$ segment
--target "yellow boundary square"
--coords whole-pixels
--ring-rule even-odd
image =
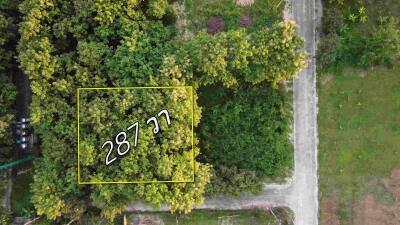
[[[141,87],[95,87],[77,88],[77,125],[78,155],[78,161],[77,159],[78,167],[78,184],[135,184],[156,183],[186,183],[191,182],[192,184],[195,180],[195,164],[194,157],[195,159],[194,144],[194,105],[193,86],[143,86]],[[129,181],[103,182],[99,181],[91,182],[85,182],[80,180],[80,140],[79,123],[80,119],[79,115],[80,107],[79,101],[80,91],[89,90],[126,90],[149,89],[177,89],[180,88],[190,88],[191,92],[192,110],[192,180],[181,180],[163,181],[165,180],[159,181]]]

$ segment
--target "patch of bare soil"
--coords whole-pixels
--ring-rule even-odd
[[[321,81],[320,79],[322,85],[325,85],[326,84],[334,78],[335,77],[331,74],[327,74],[323,76],[322,75]]]
[[[155,215],[153,215],[139,214],[129,218],[127,224],[132,225],[164,225],[164,223],[159,216]]]
[[[391,205],[386,205],[379,202],[373,194],[369,194],[355,207],[355,211],[357,216],[355,220],[353,221],[355,225],[400,225],[400,169],[392,171],[391,177],[388,179],[384,179],[383,183],[386,189],[392,193],[396,201]]]
[[[254,2],[254,0],[236,0],[236,4],[240,6],[248,6],[253,4]]]
[[[338,216],[336,213],[339,203],[338,199],[335,197],[330,197],[322,199],[321,204],[321,209],[324,215],[321,221],[321,224],[324,225],[340,225],[340,221]]]
[[[364,71],[360,71],[359,76],[363,78],[367,75],[367,71],[363,70]]]

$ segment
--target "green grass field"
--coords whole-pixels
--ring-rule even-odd
[[[261,210],[254,210],[232,211],[211,211],[197,210],[189,214],[176,217],[176,216],[168,213],[152,214],[148,214],[159,218],[163,221],[165,225],[219,225],[223,224],[236,225],[274,225],[279,223],[270,212],[265,212]],[[282,225],[287,225],[291,224],[292,218],[292,213],[288,210],[279,208],[272,210],[277,218],[282,218]]]
[[[391,197],[381,185],[380,179],[389,176],[391,171],[395,168],[400,168],[400,65],[392,69],[379,68],[374,71],[363,71],[357,70],[347,71],[339,75],[334,75],[334,78],[325,85],[319,84],[319,113],[318,117],[319,135],[319,171],[320,197],[325,198],[331,196],[339,198],[340,206],[337,212],[343,224],[350,224],[355,217],[352,207],[356,201],[367,193],[377,193],[381,201],[391,201]],[[320,215],[324,217],[324,211]],[[362,73],[365,77],[360,76]],[[320,81],[325,78],[321,77]]]

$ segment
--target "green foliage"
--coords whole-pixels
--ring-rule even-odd
[[[194,127],[200,123],[201,108],[197,106],[197,88],[213,84],[240,88],[234,99],[214,109],[214,114],[207,114],[205,122],[210,132],[217,134],[204,140],[215,145],[214,151],[226,151],[223,145],[214,144],[219,136],[238,153],[236,157],[228,153],[225,158],[218,158],[214,152],[210,161],[237,169],[227,188],[233,195],[245,189],[255,193],[260,189],[260,183],[252,170],[259,174],[273,177],[284,175],[291,163],[291,148],[288,138],[290,112],[284,107],[284,98],[275,90],[269,89],[271,85],[275,88],[283,81],[293,78],[305,65],[305,54],[299,51],[303,42],[296,35],[294,22],[280,22],[249,35],[246,30],[234,30],[212,36],[202,32],[187,40],[178,38],[175,28],[163,24],[174,18],[173,10],[167,0],[138,1],[134,0],[77,1],[25,0],[19,7],[24,19],[19,25],[21,37],[18,45],[20,67],[29,77],[33,94],[31,108],[31,120],[42,141],[41,149],[43,157],[35,160],[34,166],[35,170],[32,201],[39,215],[55,220],[62,216],[74,221],[92,207],[100,208],[103,216],[111,220],[131,202],[142,199],[148,204],[157,207],[164,203],[170,207],[171,212],[186,213],[203,202],[205,189],[211,178],[211,168],[208,164],[195,162],[195,183],[124,185],[101,185],[85,186],[77,184],[76,88],[83,87],[160,86],[171,86],[194,85],[194,106],[185,94],[175,91],[171,93],[99,92],[81,93],[81,151],[82,181],[107,181],[130,180],[134,177],[144,180],[181,180],[187,178],[191,168],[190,138],[191,124],[188,108],[194,107]],[[105,167],[103,163],[106,151],[97,152],[106,138],[113,138],[116,132],[122,130],[135,121],[142,121],[160,110],[160,105],[167,105],[172,119],[176,121],[171,127],[171,132],[163,131],[163,138],[152,135],[150,129],[143,129],[137,156],[126,157],[116,164]],[[245,155],[254,148],[248,159],[254,161],[247,165],[236,158]],[[235,146],[235,138],[241,136],[240,129],[247,133],[240,146]],[[254,128],[240,120],[243,116],[255,126],[259,133],[254,134]],[[200,155],[200,150],[195,146],[195,155]],[[255,84],[263,88],[250,88]],[[220,117],[227,120],[221,124]],[[252,7],[251,12],[260,10]],[[215,131],[225,129],[221,134]],[[233,131],[228,129],[233,123]],[[219,168],[217,174],[225,170]],[[159,126],[166,127],[163,121]],[[254,146],[255,138],[259,142]],[[264,109],[271,109],[263,114]],[[195,137],[195,145],[199,142]]]
[[[189,85],[192,79],[185,70],[185,64],[172,55],[171,40],[174,34],[173,28],[163,26],[160,20],[153,20],[164,16],[166,1],[141,2],[137,1],[57,1],[35,1],[27,0],[20,7],[24,17],[20,30],[22,36],[19,45],[19,58],[23,71],[30,77],[32,90],[34,94],[31,107],[31,116],[35,129],[42,139],[42,158],[35,160],[35,170],[32,201],[39,215],[44,215],[53,220],[62,216],[75,220],[90,206],[100,207],[103,216],[112,220],[119,213],[132,201],[140,199],[153,206],[158,207],[163,203],[168,204],[172,212],[186,213],[204,200],[205,185],[210,181],[209,166],[195,162],[196,178],[195,183],[128,185],[105,185],[81,186],[77,185],[76,98],[76,87],[143,86]],[[82,118],[91,119],[96,123],[90,124],[87,119],[82,122],[82,133],[86,138],[81,140],[84,153],[82,164],[89,167],[81,172],[83,177],[100,180],[106,176],[97,162],[103,154],[97,154],[98,142],[103,138],[112,138],[112,136],[102,137],[110,127],[115,128],[113,121],[128,122],[126,115],[132,114],[142,121],[160,110],[157,106],[161,103],[169,103],[171,116],[178,121],[184,120],[190,111],[179,103],[183,93],[174,93],[170,96],[159,94],[153,96],[144,94],[133,96],[128,94],[124,96],[90,93],[82,101]],[[146,178],[153,180],[164,176],[179,180],[186,178],[191,171],[191,153],[185,153],[170,162],[165,161],[159,156],[152,163],[150,158],[157,156],[157,150],[172,148],[179,152],[178,146],[187,149],[190,144],[191,125],[181,125],[174,123],[176,133],[168,133],[167,142],[159,142],[154,139],[150,141],[150,130],[141,138],[142,156],[139,161],[125,159],[117,166],[110,166],[106,172],[115,180],[131,180],[140,173]],[[200,118],[200,108],[195,105],[194,125],[198,125]],[[100,172],[91,175],[89,168]],[[142,108],[135,108],[139,101]],[[134,171],[140,166],[145,166],[141,170]],[[106,112],[107,106],[111,111]]]
[[[360,67],[367,67],[379,65],[393,65],[400,57],[400,28],[398,20],[392,17],[388,17],[385,21],[375,27],[370,34],[364,34],[360,31],[354,29],[347,26],[342,27],[342,31],[339,37],[336,33],[330,33],[323,38],[321,42],[318,57],[320,67],[328,67],[336,64]]]
[[[8,212],[1,206],[0,209],[0,224],[4,225],[8,225],[12,224],[11,221],[12,221],[11,214]]]
[[[15,65],[13,57],[15,56],[15,50],[16,40],[18,36],[17,33],[17,29],[18,17],[15,16],[17,10],[16,5],[20,1],[15,1],[5,0],[0,3],[0,71],[4,72],[5,71],[10,69]]]
[[[13,142],[11,135],[10,127],[10,123],[14,117],[12,108],[16,95],[16,91],[15,87],[7,76],[0,75],[0,145],[6,147],[10,147]],[[3,148],[2,149],[2,153],[4,153]]]
[[[185,0],[184,3],[189,21],[189,29],[197,31],[205,28],[210,17],[214,16],[218,16],[223,19],[225,26],[228,31],[237,29],[241,27],[240,22],[240,15],[247,15],[251,17],[253,21],[251,26],[247,30],[250,32],[256,31],[261,28],[269,26],[278,21],[282,18],[282,12],[285,2],[278,0],[255,0],[251,6],[239,6],[232,0],[211,0],[207,1],[201,0]]]
[[[247,89],[241,88],[235,92],[233,97],[222,104],[212,107],[211,111],[206,113],[203,117],[202,124],[202,144],[206,155],[213,164],[224,165],[230,167],[235,166],[239,168],[254,171],[260,176],[276,177],[286,175],[292,164],[292,146],[288,137],[290,130],[290,122],[291,114],[285,102],[285,97],[277,91],[271,90],[267,87],[262,87]]]
[[[250,64],[251,72],[245,75],[245,80],[254,84],[255,84],[265,81],[270,82],[274,88],[283,81],[290,80],[302,69],[306,66],[306,53],[297,51],[302,47],[303,42],[296,34],[296,27],[294,21],[286,21],[275,24],[269,29],[263,29],[259,32],[255,33],[254,41],[252,46],[253,52],[252,64]]]
[[[399,1],[385,0],[372,1],[368,0],[340,1],[328,1],[324,8],[323,27],[324,32],[319,45],[317,57],[319,70],[326,71],[339,69],[346,66],[361,67],[369,67],[379,65],[387,65],[391,66],[400,58],[399,47],[400,43],[399,38],[399,31],[400,27],[398,19],[400,6]]]
[[[246,192],[251,193],[256,195],[261,193],[263,189],[263,183],[260,178],[256,176],[255,172],[243,169],[238,169],[235,167],[231,167],[219,166],[213,170],[213,175],[210,183],[207,187],[207,194],[214,196],[219,194],[223,194],[227,196],[231,196],[238,197],[241,193]]]
[[[239,30],[224,32],[214,35],[209,35],[204,32],[197,34],[194,39],[189,41],[186,45],[187,50],[192,62],[195,77],[199,80],[201,85],[208,85],[217,83],[221,83],[227,87],[237,86],[237,84],[244,81],[253,84],[258,84],[264,82],[270,83],[274,88],[283,81],[292,79],[306,64],[306,54],[303,52],[298,52],[304,42],[296,35],[295,24],[291,20],[274,24],[271,28],[263,28],[253,34],[249,39],[245,30]]]
[[[324,34],[328,34],[335,33],[339,32],[339,29],[343,26],[344,22],[344,16],[341,10],[340,10],[336,7],[325,7],[324,10],[324,15],[322,19],[322,23]]]
[[[18,1],[3,1],[0,4],[0,164],[9,160],[13,141],[11,123],[14,119],[14,111],[13,107],[16,96],[16,90],[11,80],[11,76],[13,71],[16,67],[13,57],[15,57],[15,48],[17,35],[16,32],[18,18],[14,16],[16,9],[16,5]]]
[[[399,20],[393,17],[389,17],[380,25],[374,29],[370,37],[366,40],[364,52],[362,54],[359,64],[362,66],[367,67],[373,65],[393,65],[400,57],[400,27]]]

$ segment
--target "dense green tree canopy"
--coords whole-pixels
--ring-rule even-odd
[[[3,1],[0,5],[0,163],[10,160],[11,156],[11,149],[13,142],[11,123],[15,118],[15,111],[13,107],[16,95],[16,89],[12,82],[12,73],[16,66],[13,58],[16,56],[15,50],[17,34],[17,17],[12,15],[16,13],[18,1]]]
[[[21,11],[26,15],[20,31],[22,36],[19,47],[20,51],[19,58],[24,71],[32,81],[33,100],[32,105],[32,121],[43,141],[42,148],[43,157],[35,161],[35,172],[33,190],[33,201],[39,214],[44,214],[53,219],[63,215],[73,215],[76,208],[84,208],[94,206],[102,209],[104,217],[112,218],[130,202],[140,199],[156,207],[163,203],[167,203],[173,211],[187,212],[202,201],[205,187],[209,180],[209,169],[207,165],[196,163],[196,183],[131,185],[103,185],[81,186],[77,185],[76,94],[76,87],[89,87],[185,85],[191,80],[184,71],[183,64],[176,64],[173,56],[169,56],[172,28],[166,27],[159,21],[154,19],[162,17],[165,10],[165,1],[140,2],[136,1],[73,1],[25,1],[21,6]],[[172,145],[180,146],[191,149],[189,125],[182,125],[177,118],[186,119],[185,115],[191,111],[181,104],[182,93],[133,96],[126,94],[125,96],[113,95],[102,98],[101,94],[85,96],[90,100],[83,101],[82,117],[102,123],[88,124],[83,121],[83,148],[82,165],[91,166],[104,154],[98,154],[98,139],[107,137],[101,135],[117,121],[129,123],[128,117],[122,115],[128,111],[142,121],[159,110],[156,104],[168,101],[176,133],[172,132],[168,133],[170,142],[156,142],[147,140],[145,135],[141,135],[141,147],[138,151],[143,153],[140,163],[124,160],[117,166],[109,167],[107,172],[117,181],[128,176],[132,177],[142,171],[134,171],[139,166],[147,165],[158,167],[147,171],[143,176],[151,180],[165,176],[174,180],[182,180],[186,173],[191,172],[190,160],[192,154],[184,154],[178,159],[159,158],[152,162],[144,161],[146,149],[151,150],[154,157],[157,149],[171,149]],[[199,121],[199,108],[195,106],[195,126]],[[101,179],[104,174],[96,173],[92,179]],[[92,175],[83,170],[83,177]],[[82,204],[86,200],[91,204]]]
[[[304,42],[296,34],[295,24],[291,21],[286,21],[275,24],[269,28],[262,28],[257,32],[252,33],[250,36],[243,30],[234,30],[220,33],[216,35],[210,35],[205,32],[198,33],[193,39],[188,41],[185,46],[191,59],[195,76],[202,85],[208,85],[220,82],[227,87],[237,86],[238,83],[245,82],[253,84],[258,84],[264,82],[268,83],[275,87],[283,81],[292,79],[306,64],[306,54],[303,52],[298,52]]]
[[[26,0],[19,7],[24,16],[20,24],[19,59],[22,71],[30,77],[33,94],[31,109],[31,120],[42,140],[41,148],[43,157],[36,159],[32,199],[38,214],[54,219],[64,216],[74,219],[91,207],[101,208],[103,216],[112,219],[131,202],[140,199],[155,207],[165,202],[173,212],[188,212],[203,201],[205,189],[210,180],[211,173],[209,164],[195,162],[195,183],[127,185],[77,185],[77,102],[76,89],[80,87],[165,86],[194,85],[194,106],[185,94],[176,91],[171,93],[155,92],[151,95],[132,92],[82,93],[81,111],[82,117],[82,154],[80,162],[82,166],[82,181],[138,178],[149,179],[180,179],[188,176],[190,137],[189,108],[194,107],[194,127],[200,123],[201,109],[197,104],[198,87],[216,84],[231,88],[240,86],[240,83],[255,84],[277,87],[280,82],[292,78],[305,64],[305,54],[297,51],[303,42],[295,34],[295,25],[291,22],[282,22],[249,35],[243,30],[224,32],[213,36],[201,32],[188,39],[177,36],[174,26],[166,24],[173,17],[171,5],[165,0],[149,0],[145,1],[129,0],[108,1],[101,0],[83,1]],[[258,153],[266,160],[275,160],[269,167],[262,163],[255,163],[247,167],[237,160],[232,160],[242,168],[248,168],[264,175],[277,176],[285,165],[278,162],[285,155],[276,153],[288,151],[287,134],[289,121],[282,105],[282,100],[277,94],[267,94],[268,88],[262,92],[248,96],[242,91],[237,93],[239,103],[232,101],[215,109],[217,115],[206,118],[211,133],[220,128],[219,117],[228,119],[223,125],[229,127],[239,119],[240,113],[237,108],[249,113],[260,115],[263,107],[270,109],[265,118],[248,118],[259,122],[260,135],[248,137],[241,147],[246,148],[252,137],[267,135],[267,144],[271,144],[269,155],[261,154],[261,148],[255,149],[253,160]],[[136,121],[143,121],[161,110],[160,106],[171,107],[171,130],[163,130],[161,136],[153,135],[150,127],[143,126],[138,148],[132,151],[135,158],[126,157],[106,168],[102,164],[106,151],[99,153],[102,141]],[[246,108],[246,97],[257,99],[266,99],[266,103],[255,101],[252,105],[254,112]],[[250,133],[250,127],[242,123],[233,124],[235,129],[244,129]],[[250,178],[249,185],[259,189],[259,185]],[[239,183],[246,179],[239,176],[232,183]],[[196,156],[200,153],[195,136],[195,150]],[[224,126],[225,132],[217,135],[225,138],[229,132]],[[277,141],[267,132],[276,132]],[[160,127],[166,127],[165,121],[160,123]],[[253,173],[241,171],[244,175]],[[228,159],[219,159],[224,163]]]

